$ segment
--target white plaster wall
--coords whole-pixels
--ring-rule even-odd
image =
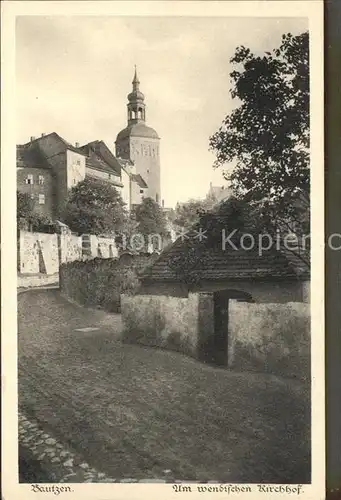
[[[57,234],[34,233],[24,231],[20,231],[20,244],[19,249],[20,261],[19,266],[21,274],[36,274],[43,271],[39,263],[41,257],[43,267],[47,274],[53,274],[59,271],[58,244]]]
[[[262,367],[262,371],[270,371],[286,376],[301,376],[300,370],[305,371],[310,364],[310,305],[302,302],[290,303],[275,303],[260,304],[240,302],[230,299],[229,308],[228,333],[228,360],[229,366],[242,366],[248,364],[252,366]]]
[[[85,156],[70,150],[67,150],[67,156],[66,154],[67,162],[67,188],[70,189],[74,187],[85,178],[86,170],[86,160]]]
[[[123,200],[126,205],[128,210],[132,209],[131,208],[130,178],[130,177],[126,171],[122,168],[121,171],[121,181],[123,185],[123,187],[121,191],[121,195]]]
[[[196,356],[197,354],[198,342],[199,294],[189,294],[188,298],[171,297],[167,296],[141,295],[132,296],[124,295],[121,296],[121,307],[122,319],[124,327],[124,333],[131,341],[148,345],[155,345],[181,351]]]

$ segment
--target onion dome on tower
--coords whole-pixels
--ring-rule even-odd
[[[145,124],[146,118],[146,114],[145,95],[139,90],[140,82],[137,75],[136,65],[135,67],[135,71],[132,83],[133,88],[131,93],[127,95],[128,101],[127,107],[128,115],[128,126],[117,135],[116,142],[129,137],[142,137],[159,139],[157,132],[153,129]]]

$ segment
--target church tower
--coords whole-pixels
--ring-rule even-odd
[[[140,84],[135,66],[135,72],[132,84],[132,92],[128,94],[127,115],[127,127],[120,132],[117,136],[115,144],[117,157],[133,161],[136,168],[136,174],[140,174],[147,186],[144,196],[150,197],[159,203],[161,202],[160,179],[160,151],[159,149],[160,139],[156,131],[146,125],[146,111],[145,96],[140,90]]]

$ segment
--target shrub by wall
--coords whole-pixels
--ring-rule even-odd
[[[134,264],[124,265],[117,258],[107,259],[96,258],[91,260],[65,263],[60,266],[60,285],[61,293],[70,299],[82,305],[89,307],[98,307],[110,312],[120,312],[120,295],[123,293],[128,294],[134,294],[139,290],[140,284]]]
[[[263,371],[286,377],[293,377],[308,380],[310,376],[310,304],[300,303],[272,304],[255,304],[230,301],[229,310],[229,335],[228,342],[229,366],[239,369]]]

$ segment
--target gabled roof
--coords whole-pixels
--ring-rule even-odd
[[[147,188],[148,186],[146,182],[144,180],[140,174],[133,174],[131,177],[133,181],[134,181],[142,188]]]
[[[68,142],[55,132],[51,132],[53,133],[46,134],[31,141],[23,145],[25,147],[35,147],[35,145],[39,144],[40,141],[53,136],[55,139],[57,141],[62,145],[64,149],[68,149],[79,154],[84,155],[86,154]]]
[[[195,271],[203,280],[212,280],[217,281],[229,279],[233,280],[244,279],[260,280],[269,279],[303,279],[309,276],[307,266],[302,266],[303,270],[298,270],[283,253],[274,249],[266,251],[261,256],[257,250],[229,249],[209,249],[203,246]],[[178,240],[165,250],[154,263],[141,276],[141,280],[154,281],[180,281],[181,277],[175,270],[171,263],[172,259],[181,257],[183,250],[183,244],[179,238]]]
[[[102,160],[98,157],[94,155],[91,156],[86,158],[86,167],[91,168],[95,168],[93,169],[104,171],[116,177],[118,177],[116,172],[115,172]]]
[[[38,144],[36,144],[30,148],[25,145],[18,145],[16,149],[16,162],[17,168],[38,168],[49,169],[51,168],[49,164],[44,156],[40,150]]]
[[[91,157],[87,158],[86,159],[86,167],[90,169],[108,173],[111,177],[111,175],[114,176],[110,178],[111,183],[119,187],[123,187],[123,184],[122,184],[120,179],[114,171],[98,158],[94,156]]]
[[[247,222],[243,231],[232,230],[233,224],[238,225],[238,219],[229,219],[230,215],[225,210],[223,203],[208,212],[200,222],[195,224],[172,244],[164,250],[154,264],[145,270],[140,279],[148,281],[167,281],[178,282],[182,281],[185,275],[189,278],[193,277],[205,280],[227,280],[250,279],[254,280],[291,279],[309,279],[310,271],[305,254],[303,259],[286,248],[282,248],[274,239],[270,249],[261,251],[258,246],[258,235],[254,234],[254,246],[250,249],[244,249],[249,243],[242,244],[242,234],[252,234],[252,229],[247,226],[253,222]],[[223,249],[223,237],[225,242],[225,246]],[[238,217],[238,210],[235,216]]]
[[[83,151],[89,156],[91,156],[91,153],[95,153],[97,157],[101,159],[111,170],[111,173],[120,177],[121,175],[121,164],[107,146],[102,140],[95,140],[79,148],[79,150]]]

